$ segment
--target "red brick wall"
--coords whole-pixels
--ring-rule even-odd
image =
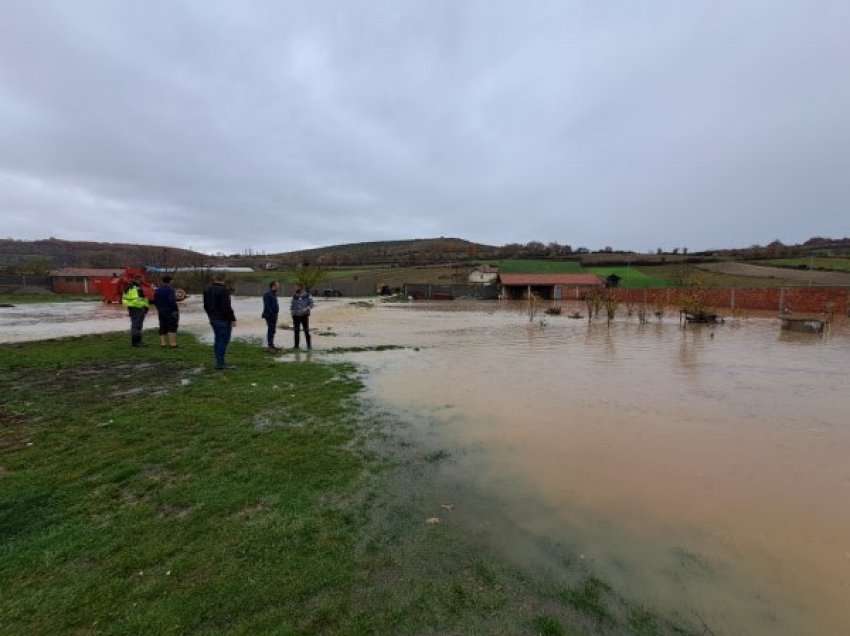
[[[779,311],[782,303],[792,311],[803,312],[823,312],[829,303],[833,303],[835,313],[847,315],[850,289],[834,287],[816,287],[814,288],[789,288],[735,289],[721,288],[704,290],[706,304],[711,307]],[[619,289],[612,290],[621,302],[647,303],[654,304],[659,301],[669,305],[680,305],[686,290],[672,288],[650,289]]]

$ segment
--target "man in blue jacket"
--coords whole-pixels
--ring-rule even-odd
[[[163,348],[167,346],[173,348],[177,347],[176,335],[179,321],[179,311],[175,291],[171,284],[172,280],[171,276],[165,275],[162,279],[162,284],[156,288],[154,295],[153,302],[158,311],[160,343]]]
[[[281,348],[275,346],[274,341],[278,320],[279,312],[279,304],[277,296],[280,284],[276,281],[272,281],[269,286],[269,290],[263,294],[263,307],[262,318],[267,322],[267,349],[270,351],[280,351]]]

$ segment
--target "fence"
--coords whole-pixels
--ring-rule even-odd
[[[37,287],[47,289],[51,289],[51,279],[46,276],[16,275],[0,275],[0,291],[10,292],[22,287]]]
[[[403,288],[405,295],[418,299],[440,299],[447,300],[459,298],[469,298],[487,300],[498,299],[498,285],[454,284],[439,285],[435,284],[405,284]]]
[[[784,288],[741,289],[737,288],[710,288],[700,291],[706,305],[715,308],[779,311],[783,308],[798,312],[823,312],[831,309],[837,313],[848,314],[850,289],[843,287],[821,287],[811,288],[794,287]],[[674,305],[681,305],[692,291],[678,288],[640,289],[618,289],[611,290],[620,302]]]
[[[377,292],[377,279],[370,277],[362,277],[355,280],[343,280],[339,281],[329,280],[319,284],[312,292],[315,296],[330,295],[337,295],[347,297],[360,297],[375,296]],[[268,290],[268,283],[260,281],[237,281],[235,283],[235,294],[239,296],[259,296]],[[294,295],[295,283],[281,283],[279,294],[281,297]]]

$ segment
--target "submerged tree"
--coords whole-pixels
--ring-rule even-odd
[[[616,297],[616,294],[611,290],[607,290],[605,294],[605,304],[608,326],[612,322],[615,317],[619,305],[619,301]]]

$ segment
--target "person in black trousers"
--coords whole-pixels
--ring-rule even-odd
[[[294,295],[292,299],[290,309],[293,320],[294,342],[294,348],[299,349],[299,333],[301,328],[303,328],[308,351],[311,347],[311,339],[309,327],[309,316],[314,305],[313,300],[309,292],[305,290],[303,285],[298,284]]]
[[[217,370],[233,369],[234,367],[225,364],[225,358],[226,350],[231,338],[232,330],[236,323],[236,317],[232,308],[230,290],[226,287],[223,274],[219,273],[214,275],[213,282],[204,292],[204,308],[207,314],[214,333],[214,344],[215,366]]]
[[[172,280],[171,276],[167,275],[162,277],[162,285],[158,286],[154,293],[153,303],[156,307],[158,311],[159,324],[160,346],[164,348],[168,346],[172,348],[177,348],[177,342],[176,337],[179,321],[179,310],[175,291],[171,284]]]
[[[269,286],[269,290],[263,294],[263,307],[262,318],[267,322],[267,349],[270,351],[280,351],[281,347],[275,347],[274,340],[278,321],[279,311],[278,295],[279,285],[277,281],[272,281]]]

